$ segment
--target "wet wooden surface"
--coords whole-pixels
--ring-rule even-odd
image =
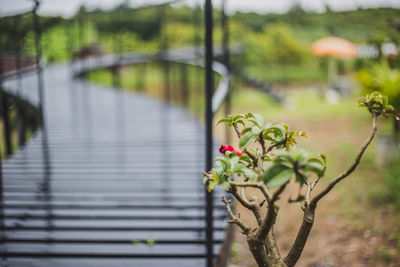
[[[70,69],[67,64],[48,66],[45,70],[45,127],[37,131],[25,146],[3,162],[2,241],[0,245],[3,265],[12,266],[204,266],[205,249],[204,240],[205,220],[204,188],[201,174],[204,169],[204,131],[199,122],[184,109],[138,94],[124,92],[115,88],[107,88],[72,79]],[[223,239],[226,219],[224,207],[216,200],[215,219],[215,249],[217,253]],[[18,89],[18,94],[37,105],[36,76],[30,75],[23,79],[23,88]],[[5,83],[5,88],[17,95],[16,81],[10,80]]]

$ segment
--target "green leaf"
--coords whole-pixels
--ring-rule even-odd
[[[242,172],[243,168],[247,168],[246,167],[244,164],[240,163],[239,163],[234,166],[233,171],[234,173],[238,173]]]
[[[293,174],[294,174],[294,170],[284,165],[280,164],[274,164],[262,174],[262,179],[266,186],[270,188],[276,187],[284,184],[289,181]]]
[[[245,162],[250,164],[252,162],[250,158],[247,154],[243,154],[245,155],[240,156],[240,160],[246,161]]]
[[[213,181],[217,183],[219,183],[221,176],[221,172],[217,172],[216,168],[215,170],[214,168],[212,171],[212,178],[209,182],[209,184]]]
[[[230,161],[230,169],[234,171],[238,164],[240,159],[239,158],[238,156],[235,156],[231,158]]]
[[[319,154],[319,156],[323,159],[324,163],[325,166],[327,163],[327,156],[324,154]]]
[[[251,128],[251,132],[255,135],[257,136],[258,135],[261,133],[261,130],[258,126],[254,126]]]
[[[239,146],[242,150],[246,148],[253,140],[255,136],[254,134],[250,133],[249,133],[245,135],[240,139]]]
[[[270,162],[271,160],[272,159],[268,156],[265,156],[263,160],[265,162]]]
[[[244,128],[241,133],[243,135],[244,135],[252,130],[252,128],[248,127],[246,128]]]
[[[215,188],[218,183],[215,181],[210,181],[208,184],[207,188],[208,192],[210,192]]]
[[[244,116],[246,115],[240,114],[232,116],[232,120],[235,122],[239,120],[247,118]]]
[[[217,166],[219,166],[225,171],[229,170],[230,169],[231,169],[230,163],[229,154],[227,151],[224,157],[220,157],[216,158],[216,162]]]
[[[267,128],[266,130],[274,133],[278,135],[285,135],[287,131],[286,132],[286,128],[282,125],[276,124],[277,125],[273,125]]]
[[[203,179],[203,184],[206,184],[208,180],[208,178],[206,175]]]
[[[293,164],[297,161],[293,158],[293,157],[291,153],[285,150],[281,149],[277,150],[272,154],[277,157],[278,157],[278,160],[281,161],[287,162]]]
[[[262,127],[264,125],[264,121],[263,117],[259,114],[253,114],[253,115],[256,120],[259,127]]]
[[[222,118],[224,119],[220,119],[217,123],[217,125],[221,123],[228,123],[230,126],[232,122],[233,121],[229,118]]]
[[[325,170],[324,165],[320,164],[322,163],[312,162],[308,162],[304,165],[303,169],[309,171],[313,172],[319,177],[323,176]]]
[[[297,172],[296,175],[296,181],[302,185],[306,183],[307,179],[307,177],[301,173],[299,172]]]
[[[147,244],[147,245],[151,246],[155,245],[156,241],[154,239],[150,238],[149,239],[148,238],[146,242]]]
[[[251,180],[253,180],[257,178],[257,174],[252,170],[248,168],[247,169],[246,167],[242,169],[243,174]]]
[[[230,185],[229,182],[224,182],[219,185],[225,189],[225,190],[229,190],[230,189]]]

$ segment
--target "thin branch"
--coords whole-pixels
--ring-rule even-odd
[[[232,124],[235,131],[239,139],[241,139],[241,135],[242,136],[238,127],[237,123],[234,123]]]
[[[284,260],[284,261],[289,267],[294,266],[297,262],[303,250],[306,243],[314,222],[315,210],[317,206],[318,201],[326,195],[332,190],[335,185],[352,173],[359,163],[363,154],[373,139],[375,135],[377,130],[376,123],[376,114],[372,113],[372,127],[371,131],[369,135],[365,141],[355,159],[354,163],[345,171],[340,175],[333,180],[323,191],[318,194],[311,200],[307,206],[304,211],[303,221],[301,226],[299,230],[294,243],[292,247]],[[314,184],[312,188],[313,189],[319,180],[319,178]]]
[[[228,191],[228,192],[233,194],[234,196],[240,203],[242,205],[246,208],[251,210],[251,205],[247,200],[242,198],[242,197],[237,191],[237,190],[236,186],[235,186],[231,184],[231,188]]]
[[[248,235],[249,234],[251,229],[237,216],[234,214],[230,206],[231,200],[228,201],[226,198],[222,197],[221,200],[225,204],[229,217],[230,215],[231,220],[227,221],[230,223],[235,224],[241,228],[244,234]]]
[[[280,145],[279,143],[275,143],[275,144],[269,146],[266,151],[265,154],[268,154],[270,152],[276,147]]]
[[[279,208],[275,203],[279,198],[280,194],[283,192],[286,187],[288,183],[287,181],[286,183],[280,186],[278,190],[275,191],[270,201],[269,202],[268,209],[264,219],[256,234],[256,237],[260,240],[265,240],[265,239],[275,223],[277,214],[279,209]]]
[[[315,204],[322,198],[330,192],[335,186],[338,183],[351,174],[356,168],[360,162],[361,158],[375,136],[377,129],[376,124],[376,120],[377,116],[374,112],[372,115],[372,127],[371,131],[369,135],[365,141],[355,159],[355,160],[351,166],[340,175],[335,178],[325,189],[314,197],[311,201],[311,202]]]
[[[242,197],[247,200],[251,207],[250,209],[253,213],[256,219],[259,226],[262,224],[263,213],[260,205],[258,201],[257,203],[257,199],[254,195],[249,201],[247,198],[246,191],[246,187],[243,187],[241,188],[242,192]]]
[[[281,185],[277,191],[275,191],[271,200],[272,203],[278,200],[280,195],[284,190],[289,182],[284,183],[286,184]]]
[[[246,149],[244,149],[244,151],[252,160],[254,164],[254,167],[257,168],[258,166],[258,160],[251,152]]]
[[[310,192],[311,190],[311,193],[319,182],[322,177],[323,176],[319,176],[314,183],[312,183]]]
[[[264,184],[265,183],[260,182],[254,183],[256,182],[236,182],[230,181],[229,183],[232,185],[239,187],[251,187],[260,189],[267,201],[269,202],[272,197],[272,195]]]
[[[248,199],[244,197],[239,194],[236,186],[231,184],[231,187],[229,191],[228,189],[228,192],[233,194],[236,199],[246,208],[252,211],[259,225],[261,224],[263,215],[262,212],[261,208],[259,204],[255,202],[251,202],[247,200]]]
[[[306,183],[307,189],[307,191],[306,192],[304,206],[301,208],[304,210],[308,207],[310,200],[310,196],[311,192],[314,187],[315,183],[309,182]]]
[[[259,142],[262,148],[262,151],[263,155],[266,155],[266,151],[265,142],[263,138],[263,133],[262,131],[259,135]]]

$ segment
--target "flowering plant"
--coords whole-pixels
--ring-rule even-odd
[[[209,191],[213,190],[217,185],[221,186],[236,199],[239,203],[252,212],[257,222],[257,227],[252,229],[237,215],[231,209],[231,200],[222,197],[231,220],[228,222],[238,226],[246,236],[250,251],[259,266],[267,267],[276,266],[294,266],[297,262],[306,243],[313,224],[317,203],[324,197],[341,181],[350,175],[357,167],[365,151],[373,139],[377,130],[376,121],[378,116],[383,115],[393,114],[394,110],[392,106],[388,104],[388,98],[376,92],[359,99],[359,106],[367,108],[371,115],[372,126],[369,134],[357,155],[354,162],[341,174],[330,180],[329,184],[314,195],[312,193],[325,173],[327,160],[325,154],[314,154],[296,147],[297,137],[308,137],[305,132],[291,130],[287,124],[279,124],[265,123],[261,115],[249,113],[229,116],[220,120],[217,124],[224,123],[233,128],[239,140],[239,150],[229,145],[222,145],[219,150],[224,156],[216,158],[215,168],[205,173],[203,181]],[[280,254],[275,239],[273,229],[279,210],[278,199],[291,180],[301,187],[306,187],[305,195],[300,194],[295,201],[302,203],[303,221],[296,238],[288,254],[283,258]],[[250,196],[246,188],[254,188],[262,193],[263,198],[259,200],[254,195]]]

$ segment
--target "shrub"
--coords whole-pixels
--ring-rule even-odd
[[[252,212],[258,224],[255,229],[250,228],[245,220],[233,212],[230,205],[232,200],[222,198],[231,219],[229,222],[238,226],[246,236],[249,248],[258,265],[263,267],[288,266],[294,266],[298,260],[305,246],[314,222],[315,211],[318,203],[324,197],[340,182],[351,174],[357,167],[365,151],[373,139],[377,131],[376,120],[381,115],[393,114],[394,108],[388,104],[388,99],[376,91],[360,99],[359,106],[367,108],[371,115],[372,124],[370,133],[363,144],[354,161],[344,172],[332,179],[328,185],[320,190],[317,194],[313,192],[325,174],[326,166],[326,158],[324,154],[314,154],[296,147],[298,137],[308,137],[305,132],[293,130],[286,124],[279,124],[265,123],[261,115],[249,113],[229,116],[220,120],[218,123],[224,123],[233,128],[239,140],[239,146],[240,150],[228,145],[221,146],[220,151],[224,156],[216,159],[216,167],[205,174],[203,181],[207,186],[208,190],[213,190],[217,185],[221,186],[246,208]],[[296,202],[302,202],[303,220],[295,241],[286,257],[282,258],[278,250],[273,230],[279,210],[278,200],[290,181],[297,183],[301,188],[306,186],[306,194],[298,196]],[[263,198],[259,200],[255,195],[250,195],[246,188],[255,188],[263,194]]]

